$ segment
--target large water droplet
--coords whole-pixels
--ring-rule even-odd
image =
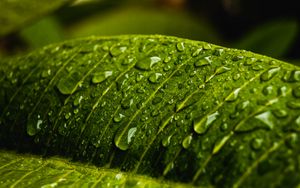
[[[286,110],[282,109],[275,109],[277,110],[273,110],[272,113],[278,118],[284,118],[288,116],[288,114]]]
[[[262,74],[260,78],[261,78],[261,81],[268,81],[274,77],[277,73],[278,71],[279,73],[280,67],[274,67],[276,68],[271,68]]]
[[[108,78],[108,77],[112,76],[113,72],[111,71],[105,71],[103,72],[95,73],[92,78],[92,82],[94,83],[98,83],[102,82]]]
[[[194,122],[194,131],[199,134],[204,134],[212,123],[216,120],[219,115],[219,112],[217,111],[211,114],[206,116],[205,121],[202,120],[205,120],[201,118],[200,120]]]
[[[241,88],[239,88],[235,89],[232,93],[231,92],[229,96],[225,98],[225,101],[231,102],[236,100],[238,97],[239,91],[240,93]]]
[[[186,136],[182,143],[183,148],[187,149],[190,145],[192,140],[192,135],[188,135],[187,138]]]
[[[151,58],[148,57],[141,60],[136,63],[135,66],[137,69],[144,70],[146,71],[151,70],[152,67],[156,64],[161,61],[161,58],[156,56],[152,56],[154,57],[149,57]]]
[[[205,58],[195,62],[194,65],[195,67],[199,67],[207,65],[210,65],[212,61],[211,58],[211,56],[209,56],[205,57]]]
[[[265,124],[268,128],[272,130],[274,126],[273,117],[271,112],[269,111],[265,111],[267,112],[264,112],[255,116],[255,118],[259,120]]]
[[[263,94],[267,96],[272,94],[274,90],[274,87],[271,85],[269,86],[264,87],[262,93],[263,91]]]
[[[164,139],[163,137],[162,144],[165,148],[166,147],[170,145],[171,139],[173,135],[168,135],[170,136],[166,136]]]
[[[291,148],[292,149],[296,148],[298,146],[297,143],[298,139],[298,135],[296,133],[292,133],[289,139],[286,140],[286,143],[287,147]]]
[[[62,77],[59,81],[57,85],[56,85],[58,89],[61,93],[66,95],[74,93],[77,87],[78,83],[81,78],[81,75],[79,73],[75,72],[66,77]]]
[[[221,67],[216,69],[215,74],[217,75],[222,74],[232,69],[227,67],[223,66]]]
[[[287,95],[288,88],[285,86],[283,86],[278,89],[278,94],[279,96],[283,96],[283,97]]]
[[[185,47],[184,48],[184,43],[182,42],[180,42],[176,44],[176,47],[179,52],[180,52],[184,51]]]
[[[137,129],[136,127],[132,127],[134,128],[130,128],[128,131],[128,135],[127,140],[128,144],[130,144],[132,139],[132,136],[133,138],[135,134]]]

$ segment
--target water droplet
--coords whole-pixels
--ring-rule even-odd
[[[231,102],[236,100],[238,97],[239,91],[240,93],[241,88],[239,88],[235,89],[232,93],[231,92],[229,96],[225,98],[225,101]]]
[[[201,53],[202,49],[203,48],[199,48],[197,49],[192,53],[192,57],[196,57],[197,56]]]
[[[293,93],[294,97],[299,98],[300,98],[300,86],[297,86],[297,87],[293,89]]]
[[[206,116],[206,118],[202,118],[199,120],[195,122],[194,123],[194,131],[199,134],[204,134],[212,123],[216,120],[219,115],[220,115],[218,111],[216,111],[216,112]],[[206,120],[204,124],[204,119]]]
[[[160,97],[156,97],[152,100],[152,104],[155,105],[161,102],[162,100],[162,98]]]
[[[267,71],[262,74],[260,78],[261,78],[261,81],[269,81],[271,79],[279,72],[280,68],[281,67],[274,67],[276,68],[271,68]]]
[[[135,135],[137,128],[135,127],[131,128],[128,130],[128,132],[127,143],[130,144],[133,136]]]
[[[205,57],[205,58],[195,62],[194,65],[195,67],[199,67],[203,66],[210,65],[212,61],[211,58],[211,56],[209,56]]]
[[[238,61],[243,59],[244,57],[240,55],[236,55],[232,57],[232,61]]]
[[[263,144],[263,139],[259,138],[254,138],[253,140],[252,138],[251,144],[251,148],[254,150],[260,150]]]
[[[77,96],[73,102],[74,107],[75,106],[78,106],[81,102],[83,98],[83,96],[79,95],[81,96]]]
[[[267,96],[272,94],[274,90],[274,87],[270,85],[271,86],[268,86],[264,87],[262,93]]]
[[[292,109],[300,109],[300,102],[294,101],[288,101],[287,104],[288,107]]]
[[[174,163],[172,162],[170,162],[166,167],[163,172],[163,176],[167,175],[169,171],[171,171],[174,167]]]
[[[192,135],[188,135],[187,138],[186,136],[182,143],[183,148],[188,149],[189,145],[190,146],[192,139]]]
[[[133,98],[129,99],[126,99],[122,100],[121,105],[123,109],[128,109],[132,106],[133,102]]]
[[[69,111],[68,113],[67,113],[64,115],[66,120],[68,120],[70,118],[71,114]]]
[[[37,134],[41,129],[41,126],[43,122],[41,118],[40,120],[40,115],[37,115],[37,119],[33,118],[29,119],[27,125],[27,132],[29,136],[33,136]]]
[[[238,73],[234,73],[233,78],[234,81],[240,80],[238,79],[242,76]]]
[[[272,113],[278,118],[284,118],[288,116],[288,114],[286,110],[280,109],[275,109],[277,110],[273,110]]]
[[[161,73],[154,73],[150,75],[148,79],[151,83],[158,83],[160,78],[162,75]]]
[[[47,69],[49,70],[43,70],[41,75],[44,79],[45,78],[51,75],[51,69]]]
[[[250,103],[248,100],[246,101],[245,101],[241,103],[240,103],[236,106],[236,110],[239,112],[241,112],[247,108]]]
[[[283,96],[283,97],[287,95],[288,88],[285,86],[283,86],[278,89],[278,94],[279,96]]]
[[[273,117],[271,112],[269,111],[265,111],[267,112],[264,112],[255,116],[255,118],[259,120],[265,124],[268,128],[272,130],[274,126]]]
[[[154,57],[149,57],[151,58],[148,57],[141,60],[136,63],[135,66],[137,69],[144,70],[146,71],[151,70],[152,67],[156,64],[161,61],[161,58],[156,56],[152,56]]]
[[[166,147],[170,145],[171,139],[173,135],[170,135],[166,137],[162,140],[162,144],[165,148]]]
[[[292,133],[289,139],[285,142],[287,146],[288,147],[292,149],[298,146],[297,143],[298,139],[298,135],[296,133]]]
[[[220,127],[221,131],[223,131],[223,132],[227,130],[228,128],[228,124],[227,123],[223,123]]]
[[[78,72],[74,72],[66,77],[63,77],[61,78],[56,86],[60,92],[61,93],[67,95],[74,93],[76,90],[79,80],[81,80],[81,76]]]
[[[203,49],[208,50],[212,49],[212,48],[211,44],[207,43],[204,43],[203,45]]]
[[[105,71],[103,72],[95,73],[92,78],[92,82],[94,83],[98,83],[102,82],[108,78],[108,77],[112,76],[113,72],[111,71]]]
[[[221,56],[223,54],[224,50],[225,49],[219,48],[217,49],[216,49],[214,54],[217,56]]]
[[[166,63],[170,62],[172,58],[169,56],[168,56],[164,59],[164,63]]]
[[[121,113],[117,114],[116,116],[114,116],[113,120],[115,123],[119,123],[125,116],[122,114]]]
[[[127,48],[126,46],[115,46],[117,47],[112,47],[110,50],[110,54],[113,56],[117,56],[124,52]]]
[[[222,74],[232,69],[229,68],[224,66],[223,66],[221,67],[217,69],[216,68],[215,74],[217,75]]]
[[[179,52],[180,52],[184,51],[185,47],[184,48],[184,43],[182,42],[180,42],[176,44],[176,47]]]

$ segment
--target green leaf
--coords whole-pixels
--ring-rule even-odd
[[[191,185],[183,184],[177,184],[154,179],[144,176],[135,175],[128,173],[121,172],[120,170],[115,170],[103,168],[96,168],[95,166],[87,165],[83,165],[80,163],[75,163],[58,157],[44,158],[28,154],[17,154],[12,152],[0,151],[0,170],[2,175],[0,178],[0,183],[1,187],[39,187],[43,188],[62,187],[133,187],[137,188],[142,187],[174,187],[179,188],[188,187],[192,187]]]
[[[52,45],[22,57],[0,61],[0,115],[0,147],[12,150],[23,151],[46,156],[58,155],[62,157],[83,162],[79,166],[84,169],[87,162],[101,168],[125,172],[133,176],[141,175],[169,182],[177,182],[196,186],[219,187],[295,187],[300,184],[300,141],[299,137],[300,125],[300,68],[271,58],[245,51],[225,48],[206,43],[164,36],[121,36],[102,38],[94,37]],[[5,167],[1,167],[0,173],[5,174]]]
[[[249,50],[274,57],[281,57],[286,54],[289,49],[296,38],[298,31],[298,25],[297,21],[289,20],[290,21],[280,20],[279,21],[275,21],[267,23],[257,28],[256,28],[245,36],[238,42],[234,46],[237,48]]]
[[[26,23],[56,9],[67,3],[70,0],[48,0],[47,2],[38,0],[1,0],[0,3],[0,37],[15,31],[21,27]]]

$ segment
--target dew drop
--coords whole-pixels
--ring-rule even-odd
[[[161,73],[154,73],[150,75],[148,79],[150,82],[151,83],[158,83],[162,75]]]
[[[156,56],[151,57],[150,58],[148,57],[143,59],[139,61],[135,64],[135,67],[138,69],[146,71],[151,70],[152,67],[156,64],[161,61],[161,58]]]
[[[73,102],[74,107],[75,106],[79,106],[83,98],[83,96],[79,95],[81,96],[77,96]]]
[[[300,86],[297,86],[297,87],[293,89],[293,93],[294,97],[299,98],[300,98]]]
[[[249,106],[250,102],[248,100],[240,103],[236,106],[236,110],[239,112],[241,112],[247,108]]]
[[[270,85],[271,86],[268,86],[264,87],[262,93],[266,96],[271,95],[273,93],[274,87]]]
[[[272,130],[274,126],[273,117],[271,112],[269,111],[265,111],[267,112],[264,112],[255,116],[255,118],[259,120],[265,124],[268,128]]]
[[[236,100],[238,97],[239,91],[240,93],[241,88],[239,88],[235,89],[232,93],[231,92],[229,96],[225,98],[225,101],[231,102]]]
[[[192,135],[188,135],[187,138],[186,136],[182,143],[183,148],[188,149],[189,145],[190,146],[192,139]]]
[[[41,129],[41,126],[43,122],[40,118],[40,115],[37,115],[37,119],[33,118],[29,119],[27,125],[27,132],[29,136],[33,136],[37,134]]]
[[[281,96],[285,97],[287,94],[288,88],[285,86],[283,86],[279,88],[278,91],[278,95]]]
[[[126,46],[115,46],[117,47],[112,47],[110,50],[110,54],[113,56],[118,56],[124,52],[127,48]]]
[[[273,110],[272,113],[273,113],[275,117],[280,118],[284,118],[288,116],[288,114],[286,110],[280,109],[275,109],[277,110]]]
[[[194,131],[199,134],[204,134],[212,123],[216,120],[219,115],[220,115],[218,111],[216,111],[216,112],[206,116],[205,121],[206,122],[202,121],[205,119],[201,118],[200,119],[200,120],[194,122]]]
[[[212,61],[211,58],[211,56],[209,56],[205,57],[205,58],[195,62],[194,65],[195,67],[199,67],[203,66],[210,65]]]
[[[203,45],[203,49],[208,50],[212,49],[212,48],[211,44],[207,43],[204,43]]]
[[[196,49],[192,54],[192,57],[196,57],[197,56],[202,52],[202,48],[200,48]]]
[[[269,81],[271,79],[279,72],[280,68],[281,67],[274,67],[276,68],[271,68],[267,71],[262,74],[260,78],[261,78],[261,81]]]
[[[44,79],[45,78],[51,75],[51,69],[47,69],[49,70],[43,70],[41,75]]]
[[[285,142],[287,146],[288,147],[292,149],[298,146],[297,143],[298,139],[298,135],[296,133],[292,133],[289,139]]]
[[[300,102],[294,101],[288,101],[287,104],[288,107],[292,109],[300,109]]]
[[[241,75],[238,73],[234,73],[233,78],[234,81],[236,81],[240,79]]]
[[[214,54],[217,56],[221,56],[223,54],[224,50],[225,49],[219,48],[215,50]]]
[[[112,76],[113,72],[111,71],[105,71],[103,72],[95,73],[92,78],[92,82],[96,84],[96,83],[100,83],[107,79],[108,77]]]
[[[169,56],[168,56],[164,59],[164,63],[166,63],[170,62],[172,58]]]
[[[184,43],[182,42],[180,42],[176,44],[176,47],[179,52],[180,52],[184,51],[185,47],[184,48]]]
[[[61,93],[65,95],[68,95],[74,93],[76,90],[78,82],[81,78],[80,74],[76,72],[73,73],[66,77],[63,77],[61,78],[56,86],[60,92]]]
[[[217,75],[222,74],[232,69],[227,67],[223,66],[221,67],[216,69],[215,74]]]
[[[212,154],[217,154],[223,147],[230,138],[232,136],[233,132],[231,132],[231,133],[225,136],[221,139],[217,141],[216,142],[213,149]]]
[[[113,121],[116,123],[118,123],[122,121],[122,120],[125,116],[122,114],[121,113],[117,114],[115,117],[114,115]]]
[[[133,98],[129,99],[126,99],[122,100],[121,105],[123,109],[128,109],[132,106],[133,102]]]
[[[255,150],[260,150],[263,144],[263,139],[259,138],[254,138],[253,140],[252,138],[251,144],[250,144],[252,149]]]
[[[227,123],[223,123],[220,127],[221,131],[225,132],[228,128],[228,124]]]
[[[173,135],[170,135],[168,136],[164,138],[163,137],[162,144],[165,148],[166,147],[170,145],[171,139]]]
[[[131,128],[128,130],[127,143],[130,144],[132,140],[132,136],[133,138],[135,134],[137,129],[138,128],[134,127],[132,128]]]

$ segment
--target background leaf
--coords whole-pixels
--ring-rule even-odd
[[[46,2],[45,1],[33,0],[13,0],[15,1],[7,0],[1,0],[0,3],[0,37],[8,34],[15,31],[25,24],[32,20],[37,18],[62,6],[68,2],[70,1],[66,0],[50,0]]]
[[[57,155],[111,169],[118,169],[133,174],[144,175],[168,181],[185,183],[200,186],[233,187],[297,187],[300,182],[299,144],[300,118],[299,114],[300,104],[300,68],[268,57],[240,50],[229,49],[207,43],[162,36],[120,36],[122,37],[90,38],[66,42],[58,45],[52,45],[23,57],[0,61],[0,106],[0,147],[33,153],[46,156]]]
[[[256,28],[251,32],[250,32],[239,41],[235,46],[237,48],[244,49],[263,54],[273,57],[281,57],[286,54],[289,49],[296,38],[298,33],[298,25],[297,21],[289,20],[291,21],[281,20],[270,22]]]

